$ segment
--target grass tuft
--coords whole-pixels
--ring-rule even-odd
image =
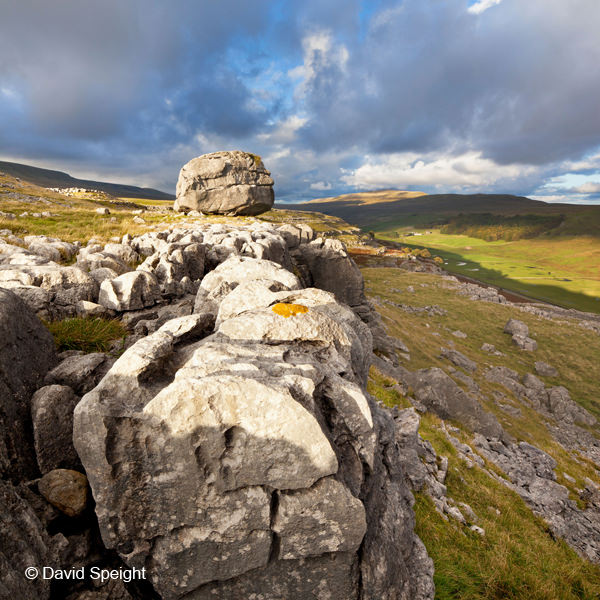
[[[113,341],[124,338],[127,332],[121,322],[115,319],[110,320],[98,318],[70,318],[62,320],[45,323],[53,336],[58,351],[77,350],[87,353],[108,351]]]

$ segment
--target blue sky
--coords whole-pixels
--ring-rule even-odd
[[[0,158],[64,170],[76,176],[146,185],[173,192],[180,166],[197,155],[223,149],[244,149],[261,155],[274,176],[278,201],[304,200],[358,190],[392,188],[438,192],[486,192],[515,193],[549,201],[600,202],[600,35],[600,2],[596,0],[318,0],[291,1],[107,0],[101,2],[22,0],[0,4]]]

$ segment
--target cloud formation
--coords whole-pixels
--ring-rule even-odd
[[[600,179],[600,78],[594,76],[600,61],[600,4],[595,0],[477,0],[372,0],[306,1],[302,3],[226,0],[217,3],[177,0],[168,3],[110,0],[101,2],[22,0],[3,6],[0,31],[0,157],[98,176],[172,189],[180,166],[196,154],[239,147],[261,154],[274,175],[279,199],[298,199],[359,189],[396,186],[429,191],[492,191],[553,196],[570,193],[593,201],[597,192],[590,183],[556,195],[548,182],[566,173],[586,173]]]

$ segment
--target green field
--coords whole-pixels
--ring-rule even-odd
[[[591,236],[569,237],[554,237],[546,236],[515,241],[488,241],[463,235],[442,234],[439,229],[428,230],[422,229],[411,230],[424,235],[410,236],[406,228],[394,229],[387,228],[377,232],[377,237],[411,247],[426,247],[444,259],[444,268],[450,272],[469,277],[535,298],[570,308],[593,312],[600,312],[600,239]]]

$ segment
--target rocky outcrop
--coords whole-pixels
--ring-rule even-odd
[[[439,416],[444,419],[454,419],[464,424],[471,430],[492,438],[504,438],[504,433],[502,427],[494,415],[484,410],[476,398],[464,391],[441,369],[435,367],[428,369],[422,369],[412,373],[403,369],[396,372],[400,380],[406,384],[418,402]]]
[[[584,510],[579,509],[574,501],[570,499],[568,489],[556,482],[556,476],[554,472],[556,461],[546,453],[533,445],[523,442],[518,444],[490,441],[478,435],[475,440],[475,447],[486,458],[501,468],[510,477],[510,483],[500,479],[504,483],[516,491],[532,509],[534,513],[544,518],[555,535],[563,539],[583,557],[595,563],[600,563],[600,495],[597,488],[591,482],[587,494],[587,499],[592,499]]]
[[[30,411],[31,396],[42,380],[48,370],[57,361],[52,336],[39,320],[17,296],[8,290],[0,289],[0,396],[2,400],[0,404],[0,476],[16,481],[33,478],[38,471],[34,450]]]
[[[155,333],[139,340],[120,357],[97,387],[83,397],[75,412],[74,441],[90,481],[103,540],[108,548],[114,548],[129,565],[147,568],[153,584],[163,598],[226,598],[259,596],[265,598],[395,599],[432,597],[431,564],[420,541],[413,532],[412,496],[405,484],[392,417],[363,391],[372,353],[369,327],[330,293],[316,289],[302,289],[298,278],[274,262],[233,256],[202,279],[195,314],[165,322]],[[216,332],[212,333],[210,314],[218,316]]]
[[[3,598],[47,600],[50,596],[50,581],[41,577],[34,577],[29,579],[24,576],[27,568],[33,568],[41,572],[43,567],[54,567],[58,565],[59,552],[64,538],[60,536],[51,537],[46,531],[30,504],[21,497],[10,483],[0,480],[0,546],[0,594]]]
[[[176,191],[175,211],[187,212],[192,210],[211,214],[244,215],[257,215],[270,209],[274,203],[273,180],[258,156],[239,151],[209,153],[193,159],[180,170]]]

